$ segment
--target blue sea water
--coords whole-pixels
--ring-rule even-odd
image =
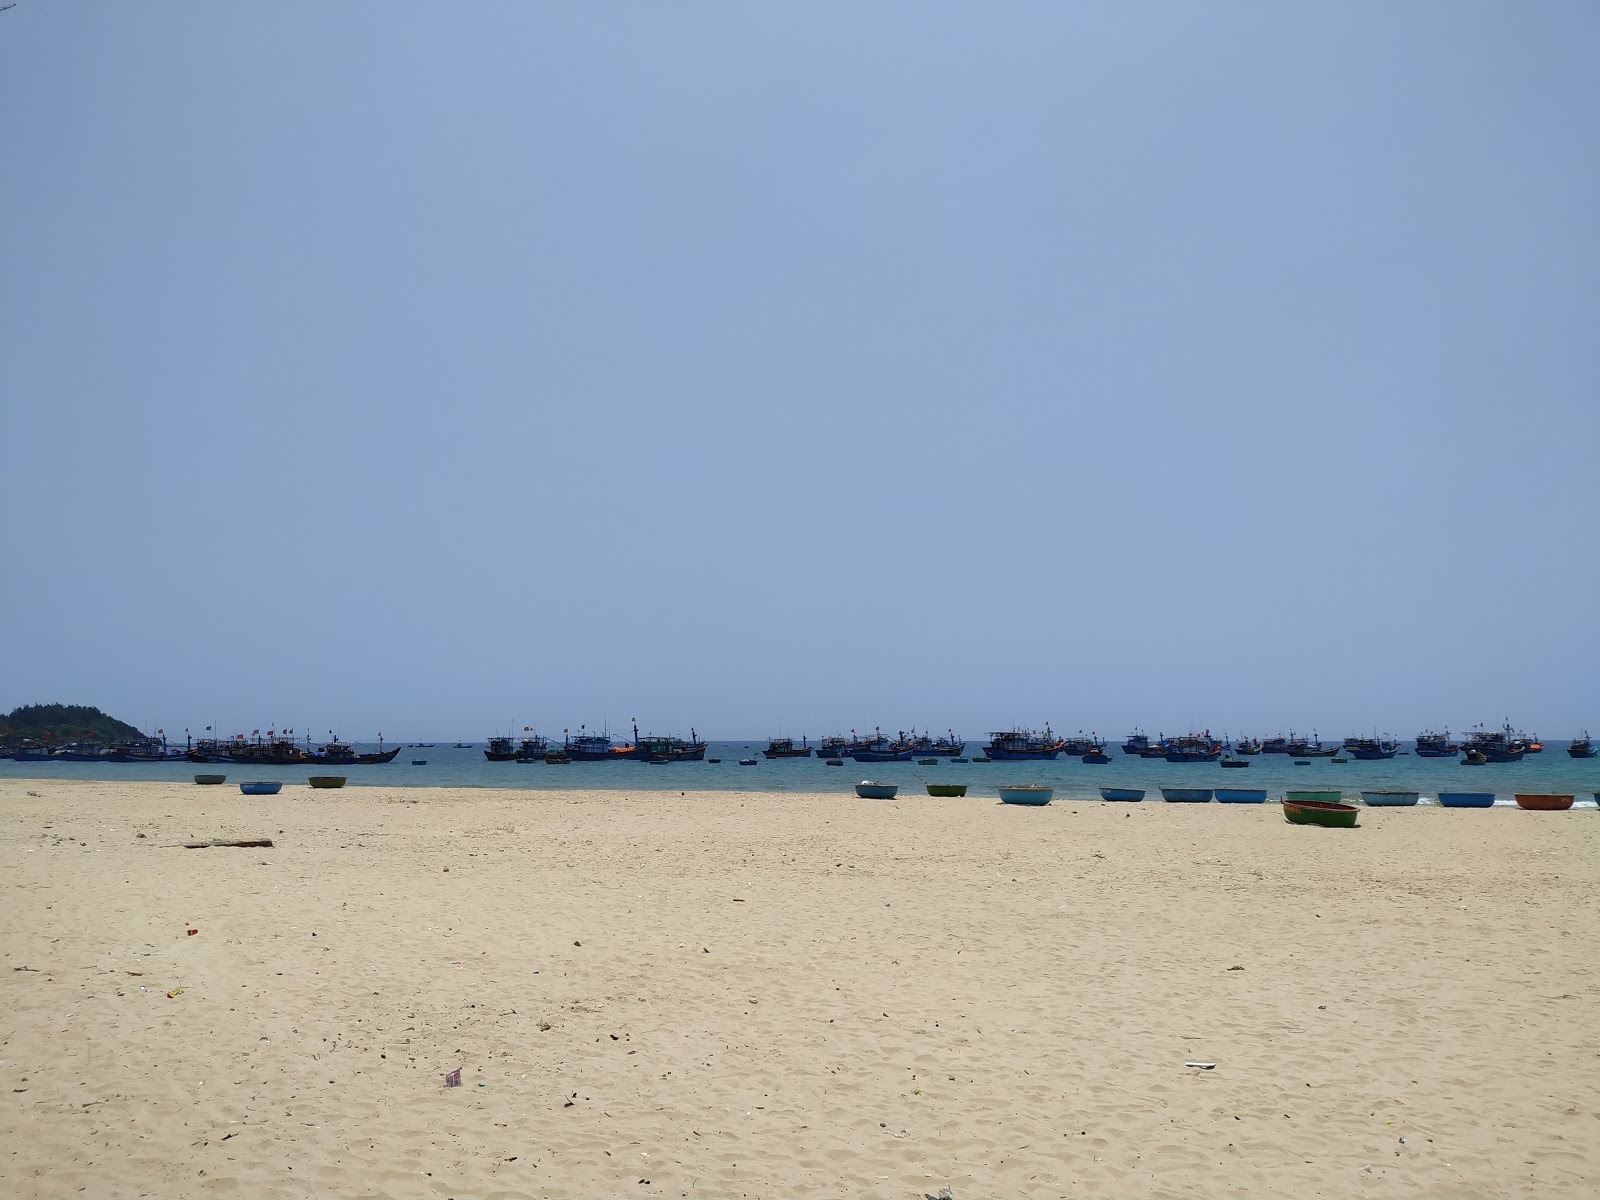
[[[1225,769],[1216,764],[1173,764],[1124,755],[1112,748],[1110,764],[1095,767],[1067,757],[1044,761],[919,765],[914,762],[864,764],[847,759],[842,767],[830,767],[817,757],[767,760],[759,755],[765,740],[710,742],[706,762],[651,765],[635,761],[553,765],[486,761],[481,743],[463,749],[444,742],[425,747],[406,746],[392,764],[303,768],[234,765],[76,763],[0,761],[0,780],[41,778],[190,781],[197,772],[227,774],[229,784],[258,778],[302,785],[310,773],[346,775],[349,786],[416,787],[494,787],[523,789],[702,790],[772,793],[847,791],[862,778],[901,786],[905,794],[921,792],[923,781],[969,784],[969,796],[994,795],[996,786],[1023,783],[1052,784],[1060,797],[1098,798],[1100,786],[1146,789],[1149,799],[1160,800],[1159,787],[1264,788],[1274,798],[1291,788],[1339,788],[1352,796],[1364,790],[1404,788],[1420,792],[1426,801],[1442,791],[1495,792],[1500,803],[1511,804],[1513,792],[1575,793],[1580,806],[1591,803],[1600,786],[1600,759],[1574,760],[1560,742],[1515,764],[1462,765],[1458,759],[1426,759],[1406,753],[1392,760],[1341,763],[1318,758],[1301,767],[1284,755],[1254,755],[1247,769]],[[981,754],[980,741],[969,742],[968,754]],[[756,758],[755,766],[739,766],[740,758]]]

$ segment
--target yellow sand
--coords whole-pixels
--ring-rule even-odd
[[[1044,810],[999,806],[993,799],[862,801],[852,796],[289,788],[271,800],[191,785],[0,781],[2,1081],[0,1193],[7,1196],[918,1197],[949,1185],[957,1200],[1009,1197],[1584,1197],[1600,1194],[1600,813],[1418,810],[1367,811],[1354,832],[1288,827],[1276,807],[1058,801]],[[184,840],[264,834],[273,849],[181,849]]]

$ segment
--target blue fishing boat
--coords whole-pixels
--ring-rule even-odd
[[[1467,792],[1442,792],[1437,796],[1441,806],[1456,808],[1488,808],[1493,806],[1495,801],[1495,793]]]
[[[1529,742],[1519,735],[1514,735],[1508,722],[1501,730],[1489,731],[1480,727],[1469,736],[1462,749],[1467,753],[1476,752],[1488,763],[1505,763],[1520,762],[1529,749]]]
[[[1121,745],[1122,753],[1130,755],[1139,755],[1150,746],[1150,738],[1142,731],[1136,729]]]
[[[1250,756],[1261,754],[1264,748],[1262,742],[1258,739],[1245,738],[1241,737],[1232,745],[1233,753]]]
[[[1330,758],[1339,753],[1340,746],[1324,746],[1314,732],[1313,739],[1291,736],[1285,751],[1293,758],[1304,759],[1324,757]]]
[[[1220,802],[1227,803],[1266,803],[1267,793],[1266,789],[1215,789],[1215,799]]]
[[[1595,758],[1598,752],[1586,730],[1581,737],[1573,739],[1567,749],[1569,756],[1575,759],[1582,759]]]
[[[1288,739],[1279,736],[1266,739],[1261,743],[1261,753],[1266,754],[1287,754]]]
[[[1053,760],[1060,754],[1065,745],[1065,739],[1055,736],[1047,723],[1042,733],[1019,729],[991,732],[991,742],[984,746],[986,756],[992,760]]]
[[[1218,761],[1222,753],[1222,744],[1207,732],[1201,735],[1184,735],[1171,740],[1166,745],[1165,761],[1172,763],[1197,763]]]
[[[585,726],[580,725],[580,734],[574,737],[564,730],[563,749],[572,762],[626,761],[643,759],[650,756],[637,745],[638,734],[636,721],[633,725],[634,743],[614,744],[608,732],[588,734]]]
[[[1450,741],[1450,732],[1446,729],[1442,734],[1427,730],[1417,735],[1415,742],[1414,752],[1418,757],[1435,758],[1454,757],[1461,749],[1461,745]]]
[[[1355,759],[1364,761],[1393,759],[1401,747],[1399,741],[1391,738],[1346,737],[1343,742],[1343,748]]]
[[[1042,806],[1050,803],[1054,790],[1052,786],[1039,784],[1005,786],[997,787],[1000,799],[1005,804],[1032,806]]]
[[[1081,761],[1086,765],[1105,765],[1111,762],[1110,757],[1102,751],[1096,751],[1081,756]]]
[[[1142,801],[1145,796],[1145,791],[1140,789],[1134,789],[1107,787],[1100,787],[1100,794],[1102,799],[1107,801],[1130,802]]]
[[[915,752],[909,747],[896,747],[886,744],[880,748],[855,750],[850,756],[857,762],[873,763],[907,761],[911,761]]]
[[[280,791],[282,783],[274,781],[255,781],[251,782],[240,782],[239,787],[242,794],[255,796],[264,795],[275,795]]]
[[[1382,789],[1378,790],[1362,790],[1361,795],[1364,803],[1369,807],[1388,806],[1417,806],[1419,799],[1419,792],[1400,789]]]
[[[1213,789],[1189,788],[1177,788],[1161,787],[1161,791],[1164,799],[1169,802],[1195,803],[1212,801],[1213,796]]]
[[[874,799],[893,799],[897,794],[899,785],[882,784],[864,780],[855,785],[855,791],[858,797]]]

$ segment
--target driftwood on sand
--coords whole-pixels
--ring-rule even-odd
[[[250,848],[265,847],[269,848],[273,846],[272,838],[259,838],[257,839],[215,839],[184,844],[184,848],[237,847]]]

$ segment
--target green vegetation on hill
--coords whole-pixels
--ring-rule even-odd
[[[74,705],[48,704],[19,706],[10,713],[0,718],[0,739],[10,742],[31,739],[55,743],[94,742],[109,744],[141,739],[144,735],[134,727],[107,715],[95,707]]]

